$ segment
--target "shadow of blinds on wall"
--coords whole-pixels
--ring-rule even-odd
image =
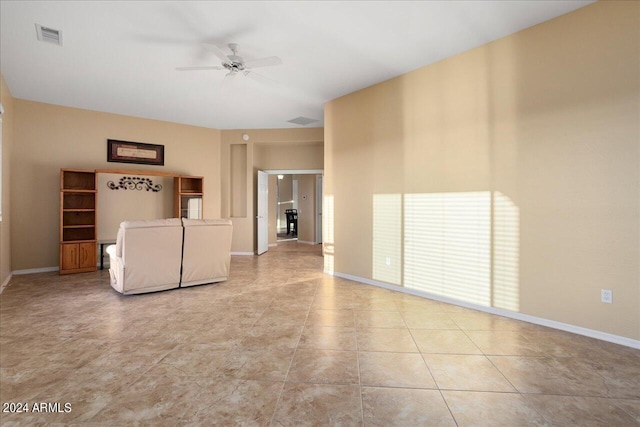
[[[405,195],[404,206],[405,245],[404,250],[404,285],[408,288],[485,306],[491,306],[491,192],[474,192],[410,194]]]

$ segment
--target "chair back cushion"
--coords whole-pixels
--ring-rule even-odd
[[[188,286],[221,281],[227,279],[229,274],[231,242],[233,229],[231,220],[225,219],[183,219],[184,231],[184,245],[182,265],[182,286]]]
[[[180,219],[171,219],[140,221],[124,221],[120,227],[119,238],[116,244],[116,254],[120,246],[125,269],[124,287],[125,291],[134,289],[147,288],[160,288],[175,285],[176,288],[180,281],[181,256],[183,231]]]

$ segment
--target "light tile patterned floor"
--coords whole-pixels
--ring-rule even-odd
[[[410,426],[635,426],[640,425],[640,351],[596,340],[324,275],[319,247],[290,242],[274,248],[261,257],[232,257],[231,279],[224,283],[128,297],[119,295],[109,287],[107,271],[65,276],[54,273],[16,276],[0,296],[0,402],[28,402],[71,403],[71,413],[0,413],[2,425],[138,425],[161,426],[262,425],[285,426],[325,425]]]

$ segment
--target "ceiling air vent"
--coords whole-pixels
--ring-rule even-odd
[[[61,31],[46,27],[36,23],[37,39],[41,41],[59,45],[61,46],[62,42]]]
[[[307,125],[311,123],[317,122],[318,120],[300,116],[291,120],[288,120],[288,122],[296,124],[303,126]]]

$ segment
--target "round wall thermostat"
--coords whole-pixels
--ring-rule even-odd
[[[249,139],[249,135],[245,133],[245,134],[242,135],[242,139],[245,141],[248,141]]]

